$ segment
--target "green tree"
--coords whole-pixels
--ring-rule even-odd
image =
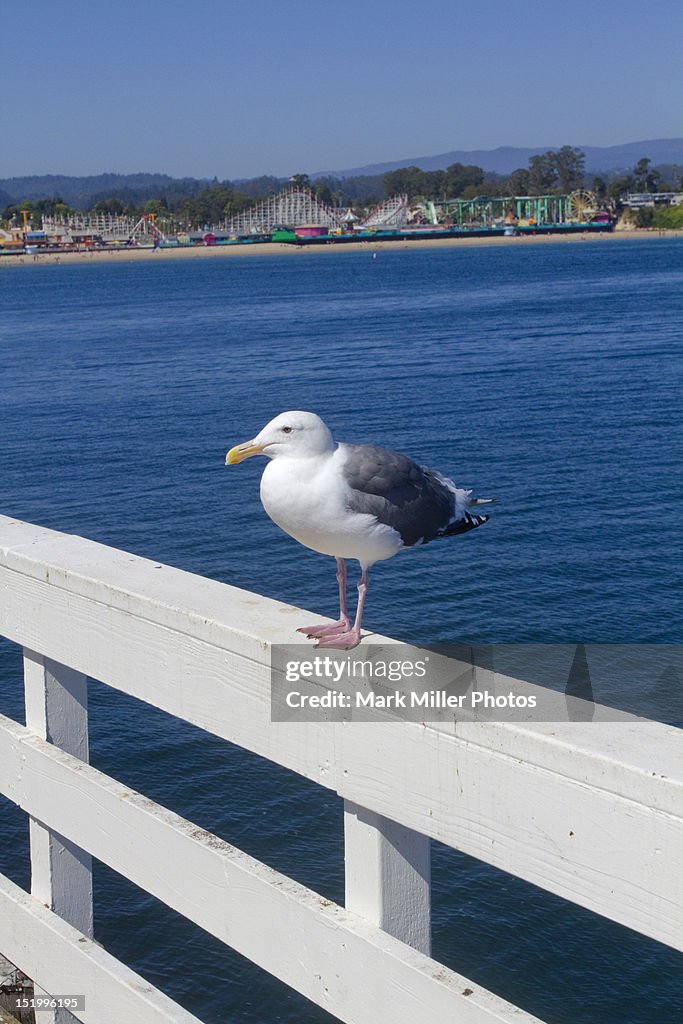
[[[533,155],[529,160],[529,195],[545,195],[555,191],[558,183],[558,175],[554,151],[549,151],[544,154]]]
[[[446,181],[445,187],[448,198],[456,198],[460,196],[469,188],[479,189],[485,177],[483,169],[475,165],[463,165],[460,161],[448,166],[445,173]]]
[[[65,203],[56,203],[54,209],[53,216],[58,220],[64,221],[70,216],[74,214],[75,210]]]
[[[60,197],[45,198],[38,200],[26,200],[17,204],[11,204],[2,211],[2,219],[8,222],[12,227],[23,227],[24,221],[23,210],[27,211],[27,225],[29,229],[38,230],[42,227],[42,217],[48,217],[62,219],[74,212]]]
[[[434,171],[422,172],[422,197],[429,200],[438,200],[448,198],[446,173],[442,170],[436,170]]]
[[[19,203],[7,206],[3,212],[3,219],[7,221],[12,227],[23,227],[24,223],[24,216],[22,211],[26,211],[26,222],[29,229],[39,229],[42,223],[40,211],[37,203],[29,200],[25,200]]]
[[[633,180],[631,176],[625,176],[611,180],[607,188],[607,197],[618,204],[624,195],[633,189]]]
[[[330,206],[333,204],[333,199],[331,189],[326,185],[320,185],[316,183],[313,187],[313,193],[318,201],[323,204]]]
[[[193,199],[189,197],[184,197],[175,210],[175,215],[179,223],[183,225],[187,229],[191,228],[195,224],[194,209],[194,203]]]
[[[495,181],[484,179],[481,182],[467,186],[461,194],[461,199],[473,199],[479,196],[496,196],[500,194],[501,190],[499,180]]]
[[[554,163],[560,191],[566,194],[582,187],[584,183],[585,163],[585,154],[580,149],[565,145],[553,154]]]
[[[93,212],[97,213],[108,214],[114,216],[119,216],[123,214],[125,209],[125,205],[122,200],[114,197],[102,200],[101,200],[96,203],[93,208]]]
[[[215,225],[224,219],[224,213],[226,206],[231,203],[235,192],[225,185],[213,185],[202,190],[196,197],[193,204],[193,215],[192,220],[194,224],[200,227]]]
[[[6,222],[11,226],[18,226],[21,220],[20,208],[18,204],[10,203],[2,210],[2,220]]]
[[[417,198],[423,194],[425,182],[424,173],[421,169],[415,166],[409,166],[385,173],[383,177],[383,188],[385,198],[400,194],[407,194],[409,199]]]
[[[651,160],[648,158],[641,158],[635,166],[632,173],[633,183],[634,190],[638,192],[654,192],[663,190],[663,184],[662,177],[659,171],[651,167]]]
[[[591,188],[599,200],[603,200],[607,197],[608,186],[606,180],[600,176],[595,176],[592,181]]]
[[[635,211],[635,225],[640,228],[649,228],[653,226],[654,216],[655,210],[651,207],[641,207]]]
[[[530,188],[530,173],[528,169],[518,168],[512,172],[505,182],[503,190],[506,194],[514,196],[524,196],[529,194]]]
[[[223,211],[226,221],[229,221],[237,215],[255,205],[256,200],[249,196],[238,192],[234,192],[231,198],[225,206]]]
[[[310,177],[306,174],[299,173],[292,175],[289,179],[290,184],[297,189],[311,189],[311,184]]]
[[[144,208],[144,213],[149,214],[153,214],[157,216],[162,216],[168,214],[168,205],[166,200],[164,198],[160,199],[151,199],[146,202]]]
[[[34,212],[40,216],[48,216],[52,217],[56,216],[58,210],[63,209],[70,209],[58,195],[54,197],[42,199],[33,202],[33,206]]]

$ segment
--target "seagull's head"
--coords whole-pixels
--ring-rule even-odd
[[[236,464],[254,455],[263,455],[269,458],[284,457],[303,458],[320,455],[334,450],[335,445],[330,431],[320,417],[313,413],[302,411],[288,411],[280,414],[269,422],[252,440],[237,445],[228,452],[226,458],[226,465]]]

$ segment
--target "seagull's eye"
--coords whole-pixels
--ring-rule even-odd
[[[283,433],[284,433],[288,434],[292,432],[293,428],[290,426],[285,426],[281,428]]]

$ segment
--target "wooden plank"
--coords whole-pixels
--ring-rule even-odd
[[[503,723],[383,723],[381,714],[372,728],[352,722],[270,722],[270,642],[291,640],[291,608],[88,542],[0,519],[0,630],[13,639],[317,781],[372,812],[473,855],[577,903],[663,941],[679,946],[682,932],[676,884],[671,884],[672,867],[679,857],[683,792],[680,731],[656,723],[626,722],[523,724]]]
[[[24,665],[27,729],[84,761],[88,761],[87,681],[85,675],[26,649],[24,653]],[[31,894],[88,937],[93,936],[93,910],[92,865],[91,856],[32,818],[30,822]]]
[[[144,564],[151,591],[155,591],[163,577],[167,577],[169,594],[178,588],[178,575],[188,586],[188,611],[182,615],[176,608],[170,616],[173,627],[154,621],[154,617],[163,618],[166,606],[157,599],[141,595],[142,583],[138,579],[138,593],[131,593],[126,600],[117,592],[122,607],[107,603],[110,593],[103,584],[100,602],[57,585],[63,574],[52,563],[44,568],[45,581],[0,566],[0,633],[22,645],[49,657],[298,772],[330,788],[335,788],[337,767],[334,755],[334,724],[271,723],[269,643],[252,635],[254,657],[236,655],[229,646],[233,639],[237,647],[244,636],[238,627],[233,633],[230,607],[223,609],[224,621],[213,620],[215,636],[202,618],[204,629],[199,629],[197,606],[191,603],[197,577],[184,573],[128,556],[135,562]],[[253,595],[244,595],[252,605],[249,622],[253,634],[258,630],[260,599]],[[213,635],[213,641],[192,634],[194,628]],[[272,636],[270,623],[263,624],[263,635]]]
[[[45,591],[30,588],[25,596],[34,598],[33,611],[46,615],[46,628],[51,629],[52,621],[62,607],[56,595],[57,590],[89,598],[97,604],[124,612],[127,618],[145,619],[218,647],[238,663],[240,653],[259,666],[270,666],[270,645],[295,641],[294,627],[301,617],[310,617],[311,613],[77,537],[63,534],[0,516],[0,567],[14,566],[19,574],[53,586],[54,609],[44,606]],[[670,742],[677,732],[661,725],[654,772],[659,776],[678,779],[680,749]],[[590,744],[591,731],[575,723],[561,723],[573,753],[582,749],[582,737]],[[528,733],[535,728],[508,723],[486,723],[486,729],[512,739],[518,734],[526,745]],[[4,609],[3,619],[9,635],[25,631],[21,607]],[[646,754],[648,774],[652,772],[653,751],[649,738],[640,748]],[[614,758],[612,767],[626,776],[630,768],[629,760]],[[105,629],[107,622],[101,610],[93,615],[97,633]],[[394,645],[398,642],[376,635],[372,642]],[[650,796],[668,792],[666,787],[653,786]],[[680,807],[680,790],[672,796],[672,807]],[[463,732],[478,725],[461,722],[458,727]],[[636,729],[629,737],[629,753],[638,733]],[[623,733],[619,733],[615,751],[623,741]],[[258,685],[263,681],[262,673],[256,672]],[[608,765],[604,757],[599,776]],[[309,733],[320,730],[319,722]],[[200,643],[199,656],[206,651]],[[82,606],[74,604],[74,612]],[[170,681],[175,684],[175,672]]]
[[[474,744],[459,743],[454,754],[454,738],[426,727],[422,736],[407,732],[399,749],[393,725],[377,723],[372,729],[343,730],[353,744],[353,757],[340,745],[340,761],[345,767],[344,794],[347,799],[383,809],[384,815],[640,932],[683,950],[683,903],[678,882],[679,866],[683,861],[683,818],[648,806]]]
[[[314,614],[93,542],[0,516],[0,631],[17,642],[43,653],[210,731],[265,755],[335,789],[335,732],[323,723],[270,723],[270,649],[273,644],[293,642],[296,623]],[[609,722],[599,723],[602,731],[572,722],[541,724],[461,722],[456,725],[458,737],[575,777],[595,786],[679,814],[682,798],[679,730],[653,723],[645,733],[639,720],[629,729],[611,729]],[[145,681],[125,682],[136,662]],[[397,731],[423,730],[423,724],[395,723]],[[256,711],[259,719],[250,731],[243,721]],[[452,732],[454,727],[428,723],[431,730]],[[376,635],[372,642],[394,645],[398,642]],[[154,648],[152,656],[141,661],[146,643]],[[130,654],[115,658],[120,647],[130,646]],[[320,755],[311,759],[307,754],[312,743]],[[198,689],[207,693],[192,701],[192,693]],[[267,712],[269,728],[264,728],[263,711]],[[564,750],[564,768],[559,755]]]
[[[460,1024],[529,1024],[536,1019],[413,949],[364,920],[260,863],[227,843],[35,737],[18,724],[3,718],[0,725],[0,791],[50,826],[59,825],[66,835],[117,871],[330,1012],[350,1024],[376,1024],[378,1019],[406,1024],[422,1019],[438,1022],[457,1019]]]
[[[76,536],[59,532],[0,516],[0,563],[23,574],[56,587],[135,615],[141,615],[157,623],[259,661],[267,662],[270,643],[292,643],[301,616],[311,616],[309,612],[227,585]]]
[[[36,734],[83,760],[88,761],[87,679],[84,674],[24,649],[24,678],[27,727]],[[31,894],[87,937],[93,937],[93,889],[91,856],[54,831],[45,827],[34,818],[30,818],[29,827],[31,871]],[[41,1024],[69,1024],[77,1018],[63,1008],[42,1012]],[[49,994],[36,985],[35,995],[39,997]]]
[[[633,719],[629,721],[596,721],[585,725],[573,722],[523,723],[477,723],[459,722],[455,728],[456,735],[469,744],[552,771],[566,778],[680,817],[683,813],[683,735],[679,729],[651,721]]]
[[[331,788],[337,788],[334,729],[323,723],[270,723],[270,645],[292,640],[291,615],[310,618],[311,614],[76,537],[58,534],[0,517],[0,630],[17,642],[45,653],[100,680],[289,767]],[[586,783],[676,813],[681,806],[680,731],[653,722],[645,736],[641,722],[629,729],[609,727],[616,723],[600,723],[601,733],[580,723],[552,723],[548,726],[510,723],[462,723],[455,728],[458,736],[518,758],[533,754],[533,763],[556,770],[563,750],[571,778],[578,772]],[[26,537],[16,550],[7,546],[8,522]],[[395,723],[396,732],[422,731],[421,723]],[[21,561],[22,572],[8,572],[4,565]],[[239,656],[247,635],[251,643],[249,656]],[[37,556],[50,544],[53,553],[44,561]],[[428,728],[447,732],[454,727],[429,723]],[[130,571],[130,591],[121,589]],[[69,568],[71,558],[81,573]],[[40,540],[28,543],[33,531]],[[77,600],[81,590],[89,600]],[[377,643],[394,643],[377,636]]]
[[[347,800],[344,811],[345,860],[345,907],[351,911],[426,955],[431,954],[431,844],[428,838]]]
[[[85,1024],[110,1024],[114,1022],[139,1021],[145,1024],[202,1024],[199,1020],[167,997],[109,954],[100,946],[71,926],[5,877],[0,874],[0,946],[10,960],[31,978],[39,981],[43,989],[56,995],[86,995],[85,1010],[74,1015]]]

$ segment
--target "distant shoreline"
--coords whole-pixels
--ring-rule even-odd
[[[69,264],[90,265],[113,262],[123,263],[145,260],[165,261],[169,259],[182,259],[261,256],[283,254],[398,251],[460,247],[503,246],[526,247],[537,244],[572,244],[581,243],[600,244],[616,240],[641,240],[663,238],[683,238],[683,230],[634,229],[611,232],[562,235],[538,235],[511,237],[507,236],[389,241],[368,241],[299,246],[285,243],[260,243],[150,249],[124,249],[117,251],[92,250],[85,252],[70,252],[42,254],[12,254],[0,256],[0,267]]]

